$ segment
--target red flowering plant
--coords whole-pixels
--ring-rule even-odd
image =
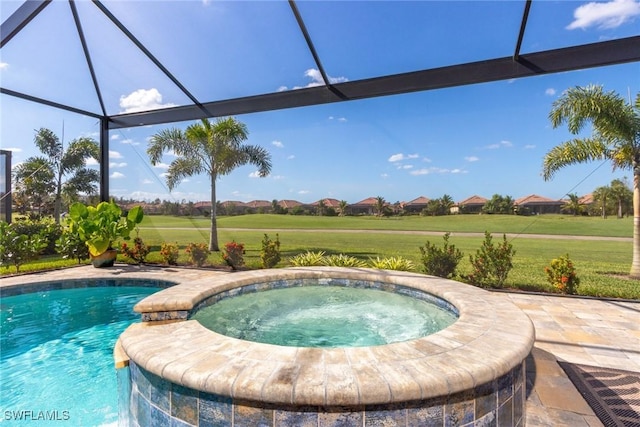
[[[207,259],[210,252],[207,245],[204,243],[195,244],[197,243],[189,243],[187,247],[185,248],[185,252],[188,254],[192,264],[196,264],[198,267],[202,267]]]
[[[577,276],[573,262],[569,259],[569,255],[567,254],[552,260],[550,266],[545,267],[545,272],[547,276],[547,280],[551,285],[562,293],[569,294],[576,294],[580,280]]]
[[[121,245],[121,250],[124,256],[132,260],[138,264],[143,263],[150,251],[149,247],[143,242],[142,238],[137,235],[134,239],[132,245],[128,245],[125,241]]]
[[[169,265],[177,265],[179,254],[179,249],[177,243],[169,243],[163,242],[161,246],[160,254],[162,258],[164,264]]]
[[[244,245],[243,243],[238,243],[233,241],[225,244],[224,251],[222,255],[223,260],[233,269],[235,270],[244,265],[244,258],[243,256],[245,252]]]

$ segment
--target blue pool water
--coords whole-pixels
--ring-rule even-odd
[[[0,300],[0,425],[42,425],[87,426],[118,425],[118,396],[116,374],[113,357],[113,348],[120,334],[140,317],[132,309],[137,302],[159,289],[151,287],[134,287],[112,286],[57,290],[5,297]]]

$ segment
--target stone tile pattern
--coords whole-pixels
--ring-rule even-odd
[[[131,384],[128,418],[131,426],[142,427],[151,425],[155,427],[168,426],[232,427],[249,426],[297,427],[397,426],[433,426],[443,427],[464,426],[524,427],[526,397],[525,362],[500,378],[471,390],[440,398],[383,405],[367,405],[351,407],[332,407],[277,405],[241,400],[190,389],[167,381],[141,368],[132,361],[129,365]]]

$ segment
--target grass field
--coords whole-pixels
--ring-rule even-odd
[[[233,240],[244,243],[246,248],[245,260],[249,268],[259,268],[261,243],[265,230],[272,239],[278,230],[283,260],[277,267],[286,267],[288,257],[307,251],[324,251],[328,254],[343,253],[366,260],[374,257],[400,256],[410,259],[416,264],[416,271],[421,271],[420,248],[428,240],[440,246],[443,239],[438,235],[428,236],[410,232],[419,231],[453,232],[450,243],[455,244],[465,255],[459,266],[459,273],[470,273],[469,255],[475,254],[484,237],[458,235],[454,233],[476,233],[491,232],[496,242],[502,238],[502,233],[514,234],[509,239],[516,251],[514,266],[507,280],[507,287],[537,291],[553,291],[547,283],[543,269],[557,256],[568,254],[575,263],[581,283],[577,291],[583,295],[640,299],[640,282],[622,278],[628,272],[631,262],[632,245],[630,241],[609,241],[528,238],[527,234],[631,237],[632,220],[627,218],[621,220],[553,215],[530,217],[487,215],[466,215],[443,217],[409,217],[382,219],[367,217],[316,217],[258,214],[233,217],[220,217],[218,222],[220,245]],[[189,243],[208,242],[208,218],[178,218],[162,216],[147,216],[141,225],[140,235],[153,250],[148,258],[148,262],[161,262],[159,251],[162,242],[176,242],[183,249]],[[210,265],[223,265],[219,252],[209,256]],[[180,262],[187,264],[187,256],[182,249]],[[397,234],[382,233],[389,230],[404,231]],[[25,271],[36,266],[23,266]]]

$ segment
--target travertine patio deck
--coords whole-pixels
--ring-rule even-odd
[[[512,293],[502,293],[501,297],[509,299],[521,308],[532,320],[536,329],[536,344],[528,364],[530,388],[527,403],[527,425],[532,426],[574,427],[602,425],[576,390],[555,360],[563,360],[568,362],[621,369],[640,372],[640,302],[634,302]],[[36,282],[104,276],[149,278],[167,280],[195,280],[206,276],[226,273],[218,271],[176,268],[141,267],[118,265],[112,268],[98,269],[88,266],[50,272],[0,278],[0,295],[2,287]]]

